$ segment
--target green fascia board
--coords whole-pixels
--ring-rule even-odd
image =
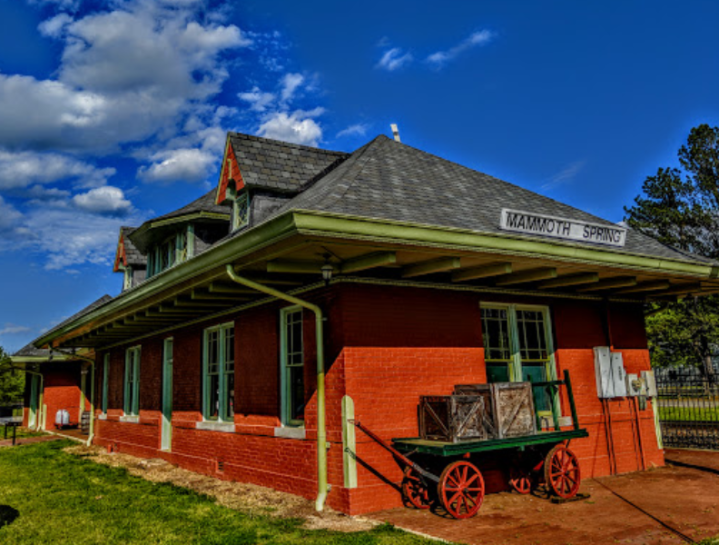
[[[163,220],[153,221],[149,222],[149,229],[151,229],[167,225],[202,219],[210,219],[227,220],[230,218],[230,214],[217,213],[201,211],[185,215],[168,218]]]
[[[56,330],[51,331],[36,340],[35,346],[44,346],[74,330],[120,312],[164,290],[180,286],[189,279],[216,270],[217,277],[224,277],[224,266],[261,249],[295,235],[340,239],[448,250],[491,253],[515,256],[540,258],[575,263],[648,271],[663,274],[678,274],[710,279],[719,277],[719,266],[697,262],[645,256],[599,248],[580,248],[575,245],[533,240],[521,236],[488,234],[459,229],[303,210],[290,210],[279,216],[230,238],[185,262],[165,270],[132,289],[122,293],[107,304]]]
[[[579,247],[575,245],[536,240],[514,235],[483,234],[478,232],[447,227],[425,225],[307,211],[294,211],[295,223],[300,234],[329,237],[467,251],[486,251],[498,254],[549,259],[578,263],[636,269],[661,273],[690,275],[705,278],[715,278],[719,276],[719,266],[705,263],[648,256],[601,248]]]
[[[72,362],[73,358],[66,356],[53,355],[52,360],[49,359],[49,356],[9,356],[8,360],[10,360],[12,364],[32,364],[52,362],[59,361],[57,362],[68,361],[68,360]]]
[[[217,278],[226,276],[224,268],[218,268],[272,244],[276,243],[296,233],[293,214],[284,214],[227,240],[208,250],[180,264],[165,270],[145,281],[137,287],[122,293],[111,301],[96,310],[84,315],[60,328],[49,332],[35,341],[35,346],[42,347],[74,330],[126,309],[134,304],[141,302],[163,290],[182,285],[190,278],[204,274],[217,269]]]

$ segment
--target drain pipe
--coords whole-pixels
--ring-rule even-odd
[[[57,352],[63,355],[85,361],[90,364],[90,374],[91,378],[90,395],[90,415],[88,439],[85,441],[86,446],[91,446],[94,438],[95,404],[94,406],[95,398],[94,394],[95,386],[95,360],[85,356],[64,352],[56,348],[52,348],[50,352]],[[84,406],[82,406],[80,414],[84,411]]]
[[[312,311],[315,315],[316,321],[317,382],[317,440],[318,462],[318,494],[315,505],[317,511],[322,511],[328,494],[327,471],[327,451],[325,417],[325,383],[323,325],[323,312],[318,306],[277,290],[237,275],[231,264],[226,265],[227,274],[234,282],[297,305]]]

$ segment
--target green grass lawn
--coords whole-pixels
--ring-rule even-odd
[[[32,431],[21,427],[17,427],[16,434],[16,439],[45,435],[45,433],[43,432]],[[3,427],[0,427],[0,440],[5,440],[5,432]],[[7,439],[12,439],[12,435],[13,431],[12,428],[7,428]]]
[[[429,544],[433,542],[384,525],[367,532],[345,533],[324,530],[305,530],[300,527],[302,521],[246,514],[218,505],[214,499],[170,484],[154,483],[129,475],[125,469],[103,466],[61,450],[74,442],[53,441],[0,449],[0,542],[16,545],[59,544],[82,545],[87,544],[208,544],[316,544],[390,545]]]

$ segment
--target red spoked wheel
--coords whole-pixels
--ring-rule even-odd
[[[429,497],[429,491],[424,482],[414,469],[408,466],[404,470],[404,475],[401,486],[404,501],[405,505],[413,507],[417,509],[429,509],[431,505],[431,501]]]
[[[470,462],[462,460],[449,464],[442,473],[438,486],[438,493],[442,505],[449,514],[456,519],[464,519],[474,516],[481,506],[485,490],[483,478],[478,468]]]
[[[578,459],[574,453],[562,445],[557,445],[548,453],[545,459],[545,481],[548,488],[562,498],[568,499],[574,497],[578,491],[581,479],[581,474]]]
[[[531,472],[520,466],[512,466],[510,469],[510,476],[509,483],[513,490],[521,494],[525,495],[530,493],[533,485]]]

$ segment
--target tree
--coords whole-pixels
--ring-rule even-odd
[[[659,168],[656,175],[647,177],[642,187],[642,194],[636,197],[632,207],[625,207],[625,219],[629,226],[678,249],[719,261],[719,128],[703,124],[691,130],[686,143],[677,151],[681,168]],[[701,367],[706,376],[714,376],[712,356],[719,344],[719,297],[711,296],[706,298],[688,297],[676,303],[652,306],[647,321],[647,329],[653,364],[658,366],[681,365],[693,365]]]
[[[24,373],[12,367],[7,357],[8,355],[0,345],[0,405],[8,404],[16,401],[22,398],[24,390]]]

